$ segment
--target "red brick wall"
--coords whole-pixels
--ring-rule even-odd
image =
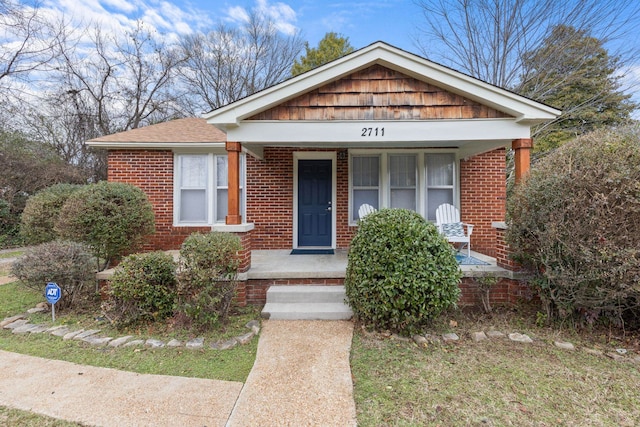
[[[334,151],[332,150],[266,147],[264,151],[264,160],[259,160],[247,155],[247,167],[246,178],[247,184],[246,221],[254,223],[255,228],[252,232],[252,241],[253,249],[291,249],[293,245],[293,153],[301,151]],[[336,210],[337,248],[347,248],[356,228],[348,226],[348,158],[345,153],[344,158],[337,158],[337,201]]]
[[[518,301],[531,299],[531,291],[525,282],[506,278],[499,278],[498,282],[492,286],[489,294],[490,304],[503,305],[511,305],[517,303]],[[460,285],[461,294],[460,301],[457,303],[462,306],[471,306],[482,307],[481,295],[474,278],[470,277],[464,277]]]
[[[247,155],[247,206],[246,221],[255,223],[255,228],[251,233],[252,249],[290,249],[293,243],[293,152],[302,150],[298,148],[284,148],[266,147],[264,160],[259,160]],[[111,150],[109,154],[108,180],[131,183],[141,188],[151,200],[156,218],[156,233],[147,239],[144,249],[177,249],[187,236],[196,231],[208,232],[210,227],[173,227],[173,155],[172,151],[136,150]],[[472,249],[496,257],[496,231],[491,225],[492,221],[504,221],[506,192],[505,175],[505,149],[499,149],[461,162],[461,213],[463,221],[473,224]],[[357,228],[349,225],[348,210],[348,157],[343,150],[337,161],[337,197],[336,214],[337,248],[347,248]]]
[[[496,231],[491,222],[504,221],[506,210],[506,154],[505,149],[500,149],[482,154],[460,162],[461,200],[461,220],[474,225],[471,243],[471,249],[493,257],[496,257]]]
[[[172,151],[138,150],[110,150],[108,154],[108,181],[129,183],[142,189],[147,195],[152,203],[155,216],[155,224],[156,232],[146,239],[143,250],[163,250],[178,249],[186,237],[197,231],[209,232],[211,227],[173,227],[173,164],[174,156]]]

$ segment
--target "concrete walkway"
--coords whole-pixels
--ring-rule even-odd
[[[91,425],[106,426],[286,426],[347,426],[356,424],[349,360],[353,323],[344,321],[265,321],[261,332],[256,362],[245,384],[233,382],[155,375],[145,375],[105,368],[99,368],[0,351],[0,405],[16,408]]]

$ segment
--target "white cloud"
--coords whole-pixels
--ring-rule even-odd
[[[290,6],[285,3],[279,2],[271,3],[267,0],[257,0],[253,9],[260,14],[265,16],[273,21],[278,31],[287,35],[293,34],[298,30],[295,24],[297,20],[297,14]],[[227,20],[236,23],[244,23],[249,21],[249,12],[244,8],[240,6],[235,6],[227,9]]]

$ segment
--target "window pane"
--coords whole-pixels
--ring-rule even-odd
[[[227,189],[217,189],[216,212],[216,222],[220,222],[225,220],[226,216],[228,213],[228,193]]]
[[[391,198],[391,208],[402,208],[411,210],[416,211],[416,193],[415,189],[392,189],[390,194]]]
[[[353,189],[353,211],[352,220],[356,221],[360,218],[358,213],[360,206],[364,204],[368,204],[372,206],[377,209],[379,208],[378,199],[379,201],[378,190],[357,190]]]
[[[354,187],[377,187],[379,184],[379,157],[363,157],[359,156],[352,158],[352,183]]]
[[[427,219],[433,221],[437,220],[435,214],[437,209],[441,204],[446,203],[453,204],[453,189],[429,189],[427,192]]]
[[[187,222],[207,222],[206,191],[207,190],[181,190],[180,195],[181,195],[180,208],[180,221]]]
[[[206,188],[207,174],[208,176],[207,165],[207,155],[181,155],[179,158],[181,182],[180,184],[181,188]]]
[[[228,184],[228,157],[220,155],[216,156],[217,174],[217,178],[216,182],[218,187],[223,186],[221,187],[226,187]]]
[[[392,155],[389,157],[390,179],[390,183],[391,187],[415,187],[416,183],[416,155]]]
[[[429,154],[427,157],[427,186],[444,186],[453,185],[454,175],[454,154]]]

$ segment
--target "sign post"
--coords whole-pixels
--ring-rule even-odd
[[[61,289],[56,283],[48,282],[45,288],[45,296],[47,300],[52,306],[52,321],[55,322],[55,305],[61,297]]]

